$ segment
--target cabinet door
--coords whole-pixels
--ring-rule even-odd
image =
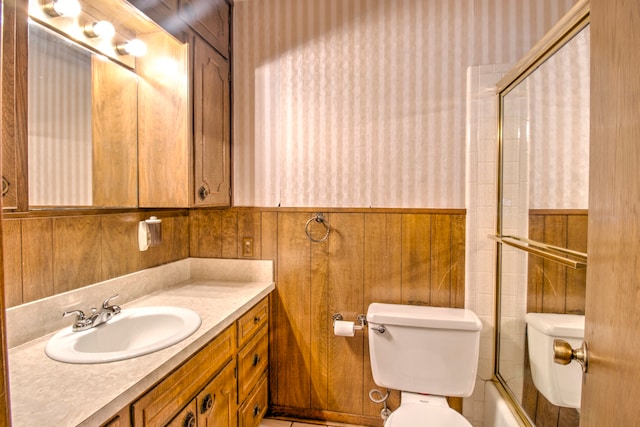
[[[203,40],[199,36],[194,36],[193,91],[194,157],[194,174],[195,206],[230,206],[230,100],[229,67],[228,62]]]
[[[196,427],[197,423],[196,408],[196,401],[192,400],[177,416],[166,425],[166,427]]]
[[[235,364],[231,361],[198,395],[196,399],[197,403],[198,417],[198,427],[235,427],[237,423],[237,412],[235,378]]]
[[[226,58],[229,58],[229,29],[230,7],[225,0],[180,0],[179,7],[179,16],[186,22],[211,45]]]

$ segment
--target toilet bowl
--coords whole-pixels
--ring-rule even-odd
[[[471,395],[474,389],[478,362],[481,322],[472,311],[465,309],[374,303],[369,306],[367,314],[369,344],[372,374],[375,383],[382,387],[401,391],[401,404],[386,420],[385,427],[415,427],[422,426],[439,427],[467,427],[472,426],[463,416],[448,406],[445,396],[464,397]]]
[[[401,406],[391,413],[385,423],[385,427],[441,426],[452,427],[470,427],[471,425],[468,420],[455,410],[449,407],[446,398],[442,396],[425,395],[403,392],[401,394]]]

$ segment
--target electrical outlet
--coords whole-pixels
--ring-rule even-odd
[[[244,237],[242,240],[242,256],[245,257],[253,257],[254,255],[254,239],[250,237]]]

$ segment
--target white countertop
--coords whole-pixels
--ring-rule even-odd
[[[189,308],[197,312],[203,320],[200,328],[192,335],[181,342],[170,347],[150,354],[127,360],[101,364],[69,364],[55,361],[45,356],[44,347],[53,332],[9,350],[9,370],[12,423],[13,427],[28,426],[95,426],[107,420],[182,363],[273,290],[275,286],[272,281],[220,281],[218,277],[213,279],[193,278],[189,279],[171,287],[166,287],[128,303],[120,304],[124,312],[128,307],[172,305]]]

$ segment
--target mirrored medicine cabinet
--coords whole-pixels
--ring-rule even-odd
[[[524,315],[529,312],[584,314],[586,285],[589,152],[589,1],[579,1],[567,14],[498,84],[499,144],[497,234],[491,238],[497,242],[496,292],[495,381],[525,425],[550,425],[579,426],[579,413],[576,409],[555,407],[535,389],[530,372]]]
[[[24,80],[26,104],[26,125],[18,124],[15,151],[26,153],[12,179],[3,179],[17,195],[17,201],[3,204],[9,211],[73,209],[137,208],[141,183],[153,185],[147,177],[162,165],[146,164],[139,154],[152,152],[157,144],[172,144],[187,139],[188,105],[188,46],[176,39],[128,3],[120,0],[97,2],[78,0],[82,11],[72,16],[56,16],[46,12],[46,4],[38,0],[29,0],[27,8],[18,11],[28,17],[28,40],[25,44],[27,72],[25,77],[15,76],[19,86]],[[87,30],[92,23],[111,22],[113,35],[97,36]],[[139,57],[121,47],[131,40],[143,41],[147,53]],[[25,113],[16,112],[17,117]]]

